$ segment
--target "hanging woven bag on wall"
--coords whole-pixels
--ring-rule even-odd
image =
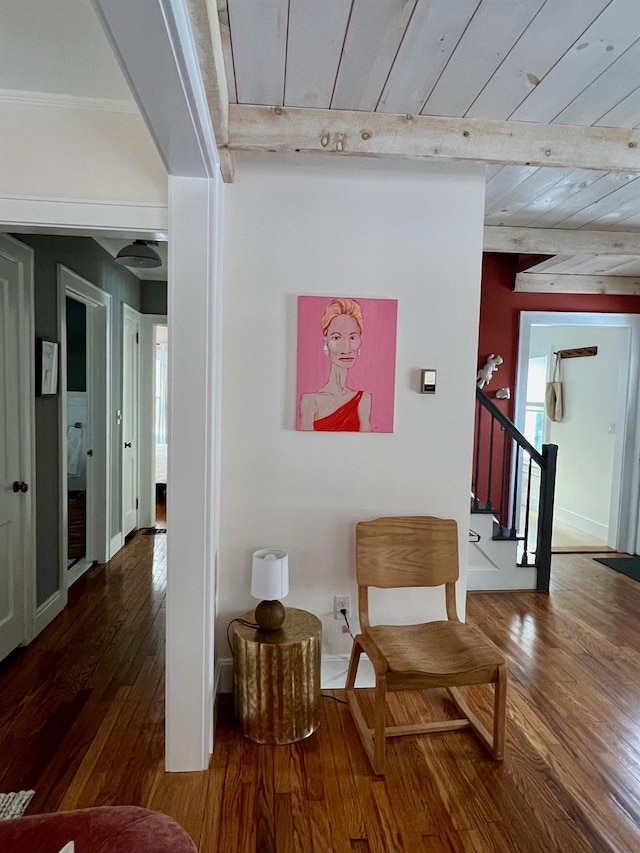
[[[556,358],[552,380],[546,383],[545,394],[545,409],[547,416],[551,421],[556,422],[562,421],[563,415],[563,391],[561,377],[561,356],[556,352]]]

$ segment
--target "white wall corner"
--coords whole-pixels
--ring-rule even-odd
[[[109,545],[109,559],[112,559],[124,545],[124,540],[121,532],[119,532],[111,537]]]
[[[212,666],[215,576],[217,481],[214,450],[218,442],[215,412],[218,392],[210,378],[216,375],[219,342],[212,346],[216,324],[217,292],[220,284],[216,276],[218,246],[215,240],[218,184],[215,180],[169,177],[171,249],[169,255],[168,311],[171,345],[169,349],[168,470],[167,516],[171,519],[167,541],[167,647],[166,766],[169,771],[206,769],[212,743],[214,670]]]
[[[58,614],[65,608],[67,601],[67,590],[65,588],[57,591],[38,607],[36,613],[36,636],[49,625]]]

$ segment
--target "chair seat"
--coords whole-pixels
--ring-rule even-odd
[[[368,628],[364,634],[365,641],[370,638],[385,659],[389,671],[405,675],[415,674],[446,678],[448,676],[475,673],[485,673],[505,663],[503,655],[487,638],[473,627],[460,622],[438,621],[423,624],[392,626],[379,625]]]

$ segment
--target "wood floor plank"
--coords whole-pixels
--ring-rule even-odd
[[[255,788],[253,821],[256,829],[256,848],[268,851],[276,851],[277,820],[274,765],[274,754],[272,750],[260,749],[258,745],[245,743],[245,747],[254,748],[250,750],[255,752],[256,760],[251,772],[251,778],[245,777],[247,784],[252,784]],[[286,811],[291,820],[291,804]],[[291,794],[281,796],[291,799]],[[247,767],[252,766],[247,762]]]
[[[331,801],[336,803],[340,816],[339,824],[342,832],[346,832],[348,838],[359,839],[368,837],[367,826],[356,788],[352,780],[363,773],[369,774],[369,768],[359,749],[359,742],[350,719],[342,721],[346,714],[344,707],[331,702],[326,702],[325,707],[327,729],[331,743],[331,751],[337,785],[331,796]],[[360,762],[361,773],[353,774],[352,763]],[[345,748],[347,742],[358,744],[358,751],[349,750]],[[345,730],[351,726],[351,738],[345,742]]]
[[[313,853],[324,853],[329,850],[336,849],[332,846],[330,822],[330,812],[327,804],[324,801],[310,800],[307,806],[309,813],[310,827]]]
[[[229,745],[218,742],[209,767],[207,793],[205,799],[205,810],[199,848],[203,851],[217,851],[219,847],[219,841],[221,832],[222,810],[222,798],[219,794],[223,789],[228,759]]]
[[[120,719],[122,710],[126,703],[131,688],[123,687],[109,707],[102,723],[90,744],[76,773],[70,782],[64,797],[60,804],[60,810],[64,811],[78,808],[82,797],[89,782],[96,772],[96,766],[109,741],[114,727]]]
[[[202,832],[203,819],[208,788],[208,771],[167,774],[161,765],[157,768],[156,775],[150,796],[144,804],[148,808],[168,814],[184,827],[194,840],[198,843]]]
[[[307,801],[324,801],[325,797],[322,768],[322,762],[319,741],[327,738],[327,732],[321,729],[316,737],[307,738],[300,743],[297,751],[301,760],[301,775]]]
[[[0,663],[0,790],[35,788],[30,813],[100,804],[127,803],[163,810],[184,825],[204,853],[391,851],[544,853],[638,853],[640,843],[640,585],[582,555],[557,555],[553,557],[551,593],[470,593],[467,619],[480,628],[503,650],[510,668],[506,760],[493,763],[469,731],[393,739],[389,744],[386,777],[374,777],[346,706],[338,702],[343,691],[327,691],[334,699],[322,699],[320,728],[306,741],[284,746],[259,745],[243,738],[234,718],[230,696],[220,696],[216,710],[216,747],[208,772],[166,775],[163,768],[164,735],[165,537],[137,534],[109,565],[94,567],[72,587],[69,607],[29,646]],[[444,693],[390,695],[389,720],[400,724],[456,713]],[[472,690],[471,703],[485,723],[492,716],[491,690],[480,686]]]

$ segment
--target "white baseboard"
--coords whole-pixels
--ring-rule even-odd
[[[344,688],[348,669],[349,655],[323,655],[321,663],[321,689],[339,689]],[[220,659],[216,666],[216,693],[231,693],[233,689],[233,660],[230,658]],[[362,656],[358,672],[356,687],[373,687],[375,683],[373,668],[366,657]]]
[[[111,538],[109,545],[109,560],[124,546],[124,541],[121,531]]]
[[[554,518],[561,522],[565,523],[585,533],[600,539],[607,541],[608,535],[608,526],[594,520],[561,507],[556,504],[554,508]]]
[[[494,568],[469,569],[467,573],[467,591],[512,590],[535,590],[537,582],[537,570],[535,566],[522,567],[515,566],[508,570],[501,570]]]
[[[36,615],[36,636],[49,625],[58,614],[63,610],[66,605],[67,601],[66,591],[58,590],[37,608]]]
[[[229,693],[233,692],[233,660],[228,657],[217,662],[215,669],[215,694],[222,693]]]
[[[68,588],[87,572],[93,565],[93,561],[86,558],[83,558],[70,568],[67,573],[67,588]]]

